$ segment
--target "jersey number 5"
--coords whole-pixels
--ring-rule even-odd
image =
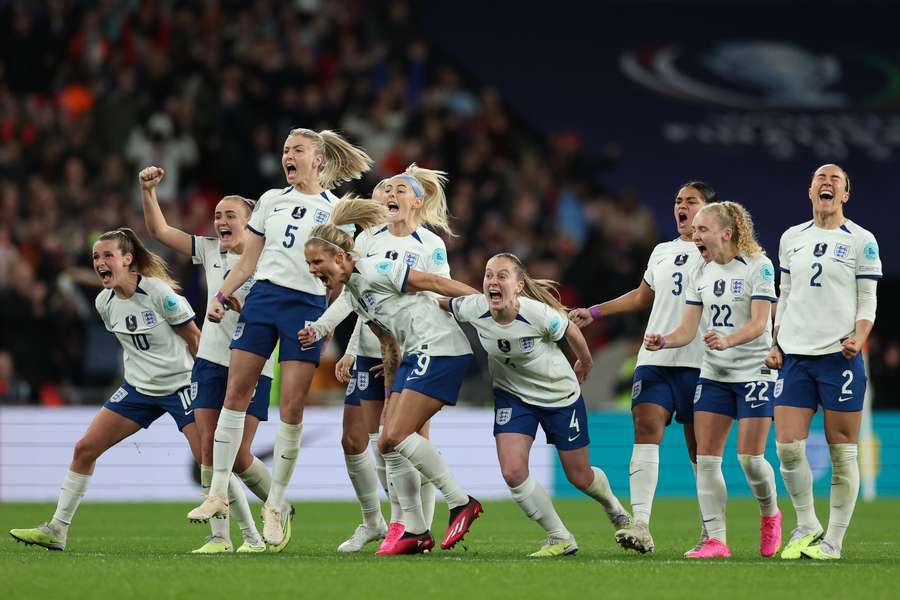
[[[286,226],[285,235],[285,239],[283,242],[283,246],[286,248],[292,248],[296,240],[296,236],[293,232],[297,230],[298,226],[290,224]]]

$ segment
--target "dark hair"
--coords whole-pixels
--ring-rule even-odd
[[[681,187],[691,187],[697,190],[703,197],[706,203],[711,203],[718,202],[718,197],[714,189],[708,183],[698,180],[694,180],[683,184]]]
[[[488,261],[500,258],[504,258],[510,261],[514,264],[518,280],[524,283],[522,295],[547,305],[564,315],[568,312],[568,308],[561,301],[558,290],[559,283],[548,279],[533,279],[529,274],[519,257],[512,253],[506,252],[502,252],[495,255]]]
[[[140,239],[132,229],[125,227],[121,227],[104,233],[98,237],[97,241],[116,241],[122,254],[132,254],[133,258],[130,271],[139,273],[144,276],[152,277],[162,280],[177,292],[181,289],[171,276],[166,261],[146,248]]]
[[[848,195],[851,190],[851,186],[849,174],[843,167],[834,163],[829,163],[840,168],[844,175],[846,184],[845,191]],[[814,170],[811,174],[810,179],[811,181],[815,176],[816,172],[821,168],[828,165],[822,165]]]

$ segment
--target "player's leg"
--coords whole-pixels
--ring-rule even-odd
[[[252,454],[251,446],[260,422],[259,410],[251,414],[249,410],[245,418],[243,437],[233,467],[234,472],[229,481],[228,494],[230,511],[241,531],[243,543],[237,550],[238,553],[255,553],[264,552],[266,548],[253,517],[245,490],[238,479],[257,483],[254,487],[248,486],[263,502],[267,496],[271,480],[264,464]],[[269,386],[262,390],[266,399],[264,413],[267,413]],[[259,384],[250,410],[260,396]],[[267,378],[260,377],[260,384]]]
[[[103,407],[97,414],[82,437],[75,445],[72,460],[61,488],[56,511],[50,521],[36,528],[30,529],[14,529],[9,532],[14,538],[27,544],[36,544],[51,550],[65,550],[68,529],[89,484],[97,459],[107,450],[139,430],[143,424]]]
[[[212,479],[213,469],[213,438],[220,410],[195,406],[194,413],[196,433],[199,438],[200,454],[200,473],[201,485],[204,495],[208,495]],[[230,537],[230,518],[209,519],[211,534],[203,545],[192,552],[194,553],[213,553],[230,552],[232,548]],[[192,438],[188,437],[189,444]],[[183,430],[187,438],[187,433]]]
[[[420,498],[424,519],[430,530],[431,528],[435,511],[436,499],[436,486],[425,477],[421,477]],[[428,439],[430,430],[430,421],[424,424],[418,431],[421,436]]]
[[[260,354],[236,348],[231,349],[230,364],[223,408],[219,415],[213,438],[213,472],[209,492],[203,503],[188,514],[188,519],[192,521],[206,521],[213,517],[228,516],[228,489],[233,467],[243,436],[245,416],[266,358]]]
[[[338,547],[339,552],[358,552],[369,542],[383,539],[387,532],[387,526],[381,514],[377,490],[378,483],[373,462],[368,449],[369,441],[367,423],[358,399],[355,403],[345,402],[343,420],[342,444],[347,471],[361,508],[363,520],[352,536]]]
[[[767,415],[740,418],[738,425],[738,459],[748,484],[759,504],[760,512],[760,554],[765,557],[771,557],[777,552],[781,544],[781,525],[782,517],[778,508],[775,477],[773,468],[764,455],[768,434],[771,427],[771,417]],[[771,406],[764,405],[750,410],[767,409],[766,412],[771,413]]]

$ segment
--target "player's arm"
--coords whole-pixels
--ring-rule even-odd
[[[381,327],[372,321],[367,324],[379,340],[381,346],[383,366],[383,370],[385,381],[385,389],[388,390],[393,387],[394,378],[401,359],[401,352],[397,340]]]
[[[340,323],[344,321],[353,311],[351,304],[345,293],[341,293],[328,307],[324,313],[315,321],[309,324],[297,334],[302,347],[309,347],[317,341],[326,337],[332,333]]]
[[[643,278],[638,287],[614,299],[586,308],[578,308],[570,311],[569,316],[570,321],[575,322],[577,326],[582,328],[590,324],[601,315],[608,316],[638,312],[651,307],[654,299],[654,291]]]
[[[191,320],[183,324],[176,326],[173,328],[178,335],[186,342],[189,351],[194,358],[196,358],[199,347],[201,332],[194,321]]]
[[[441,309],[447,312],[452,312],[450,305],[452,299],[447,297],[442,296],[437,298],[438,304]]]
[[[781,369],[783,362],[783,353],[778,342],[778,338],[780,331],[780,326],[788,305],[791,286],[791,274],[782,268],[779,290],[779,295],[777,303],[772,303],[774,312],[773,345],[764,361],[769,368],[776,369]]]
[[[255,271],[265,243],[264,237],[251,231],[252,235],[244,235],[244,250],[238,262],[232,269],[223,282],[218,292],[211,302],[208,314],[208,319],[213,322],[220,322],[224,314],[223,301],[231,296]]]
[[[578,326],[570,321],[566,329],[565,334],[566,341],[576,357],[576,362],[573,369],[575,372],[579,382],[583,382],[591,371],[593,364],[593,360],[590,350],[586,341]]]
[[[874,323],[877,305],[877,298],[876,294],[877,280],[873,279],[859,278],[857,282],[857,311],[855,325],[855,330],[853,335],[841,340],[842,354],[848,360],[854,357],[863,347],[873,327]]]
[[[179,253],[191,256],[193,247],[192,236],[183,231],[169,225],[166,220],[159,205],[156,189],[163,178],[165,173],[162,168],[151,166],[140,171],[138,178],[141,188],[145,225],[152,236],[165,245]]]
[[[686,303],[683,311],[681,323],[672,331],[663,335],[656,333],[649,333],[644,337],[645,347],[649,350],[654,351],[666,348],[675,348],[684,346],[690,343],[696,336],[702,314],[702,305],[698,304]]]
[[[477,294],[480,292],[465,284],[449,278],[436,274],[410,269],[408,275],[403,291],[409,293],[428,291],[447,297],[456,297]]]
[[[704,336],[704,341],[709,349],[716,350],[723,350],[749,342],[759,337],[765,330],[771,316],[771,300],[758,298],[751,301],[751,319],[747,324],[728,336],[720,336],[716,331],[708,331]]]

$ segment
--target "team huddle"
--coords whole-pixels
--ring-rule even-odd
[[[857,446],[866,380],[861,350],[874,323],[881,264],[874,235],[843,216],[851,182],[839,165],[823,165],[813,175],[809,190],[814,219],[785,231],[779,249],[780,287],[776,290],[775,266],[757,243],[750,214],[739,203],[719,201],[710,185],[694,180],[678,190],[674,212],[679,237],[654,248],[640,286],[621,297],[586,308],[567,309],[559,300],[554,281],[532,279],[517,256],[503,252],[486,261],[482,291],[452,279],[442,233],[452,235],[444,190],[447,174],[414,165],[376,185],[370,199],[338,198],[330,190],[369,171],[372,159],[332,131],[291,130],[281,161],[289,186],[265,192],[257,202],[226,195],[214,209],[214,237],[195,236],[168,225],[155,194],[164,170],[149,166],[139,173],[147,229],[154,238],[204,268],[208,292],[208,319],[202,330],[162,259],[149,251],[130,228],[103,233],[93,246],[92,264],[103,288],[94,302],[105,327],[117,337],[124,352],[124,379],[77,443],[52,520],[36,528],[9,531],[18,541],[64,551],[69,527],[101,454],[169,412],[200,466],[204,500],[186,518],[210,523],[211,534],[195,554],[231,553],[230,519],[233,515],[243,535],[239,553],[281,552],[291,540],[294,509],[285,497],[300,452],[304,404],[324,341],[352,312],[357,316],[355,330],[334,374],[346,385],[342,441],[347,470],[363,519],[338,552],[358,552],[375,541],[379,557],[431,551],[436,489],[447,503],[450,516],[440,547],[448,551],[462,540],[484,509],[458,482],[428,437],[430,419],[445,406],[454,406],[474,353],[459,323],[470,323],[486,353],[495,401],[494,435],[501,471],[514,502],[546,532],[546,542],[529,557],[574,555],[579,547],[542,487],[529,473],[529,454],[539,426],[556,449],[568,481],[601,505],[621,546],[644,554],[654,549],[649,523],[659,469],[659,444],[672,418],[683,425],[701,513],[701,536],[687,558],[729,557],[725,517],[727,490],[720,466],[733,420],[738,420],[738,460],[760,508],[760,554],[765,557],[839,559],[859,488]],[[630,468],[631,515],[614,495],[604,471],[590,464],[587,414],[580,386],[594,365],[581,329],[597,320],[648,308],[651,312],[632,387],[634,445]],[[826,531],[815,514],[806,445],[811,419],[821,403],[833,467],[830,514]],[[276,347],[280,370],[280,415],[271,470],[250,449],[260,421],[267,421]],[[781,473],[798,522],[783,548],[774,470],[763,454],[773,419]],[[242,484],[262,501],[262,532],[258,531]],[[381,513],[379,486],[390,500],[389,520]],[[564,340],[575,359],[572,365],[559,344]]]

